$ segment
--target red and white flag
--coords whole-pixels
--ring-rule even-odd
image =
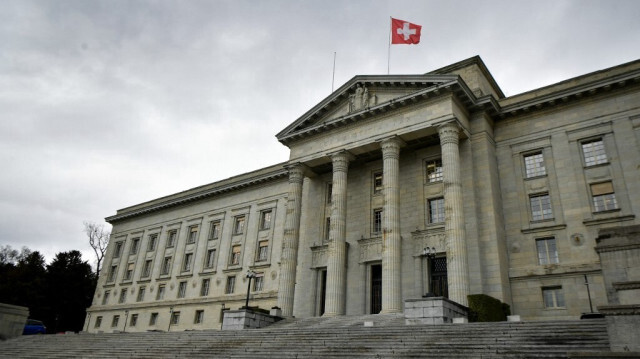
[[[417,44],[420,42],[421,32],[421,26],[405,21],[397,19],[391,18],[391,44]]]

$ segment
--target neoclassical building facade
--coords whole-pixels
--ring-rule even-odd
[[[277,305],[285,316],[300,317],[353,315],[402,312],[404,300],[429,295],[443,296],[465,305],[469,294],[487,294],[511,305],[512,312],[527,320],[576,318],[608,300],[596,247],[598,230],[640,224],[640,61],[631,62],[506,98],[479,56],[425,74],[356,76],[276,135],[277,139],[291,150],[289,161],[119,210],[106,220],[113,225],[112,235],[85,327],[88,332],[219,329],[223,311],[243,306],[249,290],[250,305],[268,309]],[[256,273],[249,288],[246,272]]]

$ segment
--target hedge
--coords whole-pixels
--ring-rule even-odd
[[[470,310],[469,317],[469,322],[486,322],[505,321],[507,316],[510,315],[510,305],[503,303],[499,300],[484,294],[475,294],[473,295],[468,295],[468,305]]]

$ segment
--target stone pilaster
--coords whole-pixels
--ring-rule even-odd
[[[469,292],[469,282],[465,231],[463,213],[462,184],[460,170],[459,139],[460,127],[454,122],[442,125],[438,129],[441,144],[444,190],[445,212],[445,228],[447,252],[447,267],[449,298],[458,303],[466,306]]]
[[[403,311],[401,276],[401,264],[402,260],[400,228],[399,197],[399,155],[402,141],[396,137],[382,140],[381,144],[383,157],[383,184],[384,204],[382,217],[383,221],[382,268],[382,313],[397,313]]]
[[[350,154],[345,151],[341,151],[331,156],[333,167],[332,190],[332,202],[329,237],[327,265],[327,280],[326,285],[325,316],[336,316],[345,314],[346,266],[346,211],[347,189],[347,177]]]
[[[289,186],[282,249],[280,264],[279,286],[277,304],[281,308],[283,316],[288,317],[293,316],[293,309],[298,249],[301,212],[302,190],[304,175],[304,165],[298,164],[294,164],[286,167],[289,171]]]

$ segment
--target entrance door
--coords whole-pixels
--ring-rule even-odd
[[[319,272],[320,276],[320,280],[319,287],[320,285],[319,308],[318,310],[319,314],[317,315],[321,316],[324,314],[325,310],[326,285],[327,275],[327,271],[325,270],[320,270]]]
[[[370,314],[377,314],[381,311],[382,307],[382,301],[381,303],[382,295],[382,264],[377,264],[375,265],[371,265],[371,301],[370,306],[371,310]]]
[[[430,269],[431,276],[430,281],[430,292],[436,296],[448,298],[447,264],[446,257],[437,257],[430,260],[431,264]]]

